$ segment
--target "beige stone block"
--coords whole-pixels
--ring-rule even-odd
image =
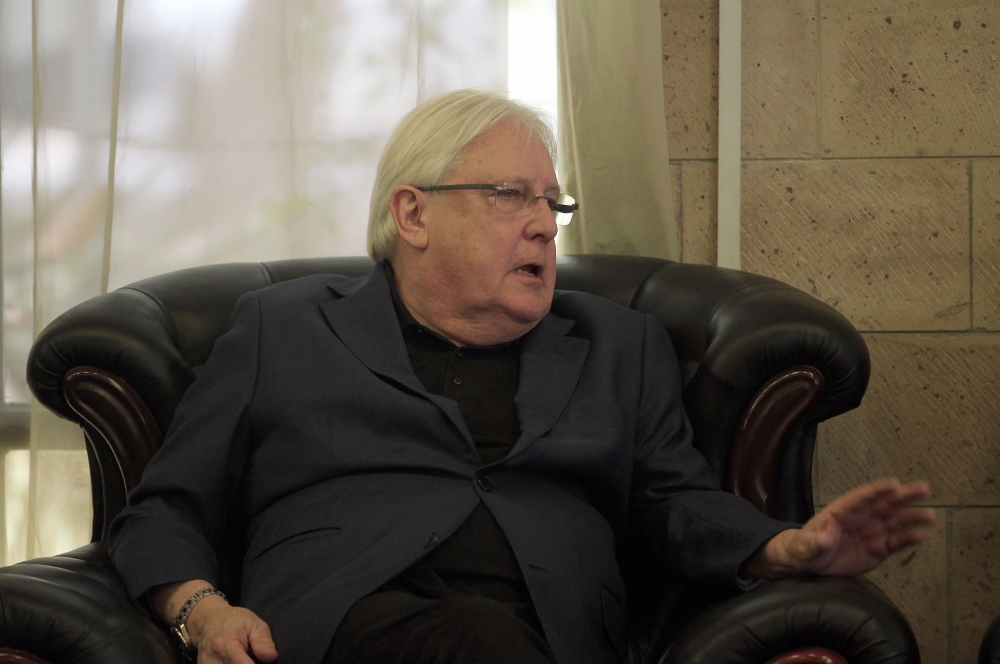
[[[954,160],[881,160],[877,161],[749,162],[743,165],[742,240],[742,269],[773,277],[804,290],[837,308],[862,330],[968,330],[970,323],[970,296],[968,176],[966,162]]]
[[[685,162],[683,166],[681,177],[682,199],[682,262],[710,265],[717,265],[717,164],[713,162]]]
[[[818,45],[815,0],[745,0],[743,6],[743,147],[745,155],[756,157],[797,157],[814,156],[816,152],[816,56]],[[674,159],[716,158],[718,149],[718,126],[719,0],[661,0],[664,98],[670,151]]]
[[[991,622],[1000,612],[1000,567],[997,563],[1000,558],[1000,509],[992,508],[955,510],[952,517],[952,567],[950,575],[951,584],[952,628],[952,662],[976,662],[978,650],[983,634]]]
[[[822,451],[818,457],[819,472],[818,503],[825,504],[838,495],[862,483],[882,477],[895,476],[905,481],[924,479],[931,483],[933,505],[1000,505],[1000,364],[1000,334],[980,333],[955,334],[865,334],[872,361],[872,372],[868,390],[860,408],[826,422]]]
[[[670,156],[675,159],[710,158],[717,156],[718,134],[718,64],[719,0],[661,0],[664,98]]]
[[[820,27],[820,132],[823,157],[1000,155],[1000,117],[992,110],[1000,106],[1000,3],[991,0],[823,0]]]
[[[973,283],[972,294],[974,327],[983,329],[1000,330],[1000,160],[982,160],[973,163]]]
[[[754,158],[788,158],[817,156],[816,88],[818,56],[816,0],[743,0],[742,101],[742,147],[744,156]]]
[[[927,540],[920,545],[894,554],[876,570],[868,574],[867,578],[879,586],[901,611],[913,629],[918,642],[922,661],[926,664],[946,664],[948,660],[948,642],[947,523],[949,515],[947,510],[937,510],[938,522],[927,531]]]

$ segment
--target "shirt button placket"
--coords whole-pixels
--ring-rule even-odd
[[[458,398],[463,394],[461,386],[463,382],[461,377],[453,374],[462,372],[463,364],[460,359],[465,355],[463,349],[456,349],[453,353],[447,364],[447,368],[445,378],[445,396],[453,398]]]

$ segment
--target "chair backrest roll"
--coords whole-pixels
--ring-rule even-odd
[[[162,432],[168,427],[177,404],[206,361],[216,339],[227,329],[233,307],[242,294],[286,280],[322,273],[361,277],[372,269],[372,262],[366,256],[286,260],[262,263],[233,263],[191,268],[148,278],[82,303],[56,318],[37,338],[28,360],[28,382],[34,394],[44,405],[63,417],[79,422],[79,417],[68,405],[62,395],[63,377],[76,366],[96,365],[124,378],[146,402]],[[628,306],[649,275],[666,261],[620,257],[567,257],[560,260],[558,286],[602,295]]]
[[[708,457],[721,484],[742,413],[762,385],[787,368],[808,363],[824,375],[827,388],[795,434],[806,447],[784,463],[796,477],[782,479],[798,497],[799,511],[812,509],[808,471],[816,422],[858,406],[867,385],[869,365],[865,342],[849,322],[831,307],[792,287],[768,278],[737,271],[640,257],[583,255],[559,257],[556,288],[589,292],[657,317],[670,333],[684,373],[684,400],[695,431],[695,445]],[[176,406],[205,363],[216,339],[227,329],[233,307],[242,293],[319,272],[361,277],[373,267],[368,257],[283,260],[265,263],[233,263],[193,268],[145,279],[78,305],[53,321],[36,340],[28,360],[28,383],[40,402],[63,417],[80,422],[81,418],[66,401],[62,388],[66,374],[79,366],[95,366],[122,378],[146,405],[161,434],[169,427]]]

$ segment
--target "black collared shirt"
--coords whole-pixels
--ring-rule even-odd
[[[488,347],[457,346],[415,320],[402,301],[396,289],[394,273],[387,262],[386,270],[392,296],[410,361],[416,375],[427,391],[456,401],[475,444],[483,465],[499,462],[507,456],[520,434],[520,425],[514,401],[519,382],[520,340]],[[490,511],[481,501],[462,526],[429,554],[387,584],[383,589],[401,589],[429,598],[444,598],[454,595],[477,594],[502,602],[541,633],[520,568],[505,535]]]

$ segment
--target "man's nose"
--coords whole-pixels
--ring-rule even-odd
[[[555,217],[546,200],[541,198],[536,198],[534,205],[531,206],[528,218],[524,228],[525,239],[540,239],[546,242],[551,241],[557,235],[558,227],[555,221]]]

